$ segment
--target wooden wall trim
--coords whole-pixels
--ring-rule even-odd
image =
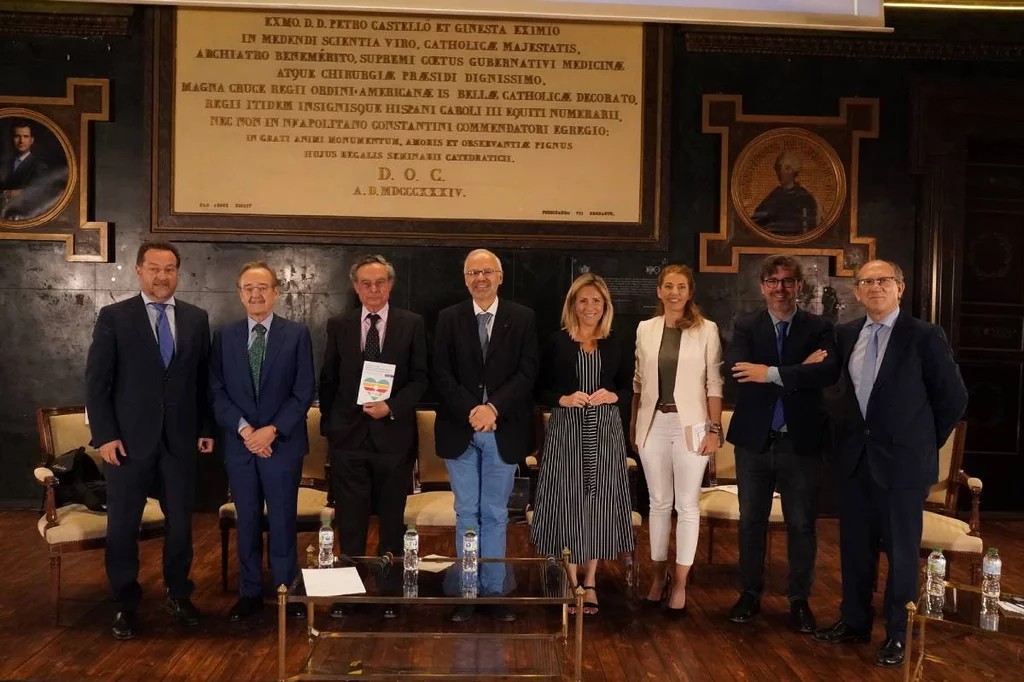
[[[121,37],[128,36],[130,32],[130,16],[20,12],[0,11],[0,34],[10,34],[87,37],[100,36]]]

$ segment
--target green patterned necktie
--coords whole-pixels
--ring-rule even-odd
[[[265,355],[267,329],[261,324],[257,324],[252,328],[256,335],[249,348],[249,365],[251,377],[253,382],[255,396],[258,400],[259,394],[261,366]]]

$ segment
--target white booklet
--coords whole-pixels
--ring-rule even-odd
[[[690,452],[699,452],[704,438],[709,426],[705,423],[698,424],[690,425],[685,427],[684,432],[687,447]]]
[[[313,597],[336,596],[355,594],[365,594],[365,587],[355,567],[341,567],[339,568],[311,569],[302,569],[303,579],[307,596]]]
[[[396,365],[392,364],[367,361],[364,361],[361,379],[356,401],[358,405],[384,401],[390,397],[395,375]]]

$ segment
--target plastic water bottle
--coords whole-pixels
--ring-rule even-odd
[[[467,598],[473,598],[477,597],[478,573],[478,536],[473,526],[469,526],[463,536],[462,571],[461,581],[462,597]]]
[[[927,575],[926,590],[928,597],[928,611],[934,616],[941,615],[944,609],[945,591],[945,580],[947,563],[941,549],[935,548],[928,557],[927,564]]]
[[[318,568],[331,568],[334,564],[334,532],[329,522],[324,520],[319,532],[319,541]]]
[[[404,535],[403,546],[404,582],[405,586],[418,585],[418,580],[419,558],[418,556],[419,537],[414,524],[409,524]]]
[[[996,548],[990,548],[983,560],[983,570],[982,593],[983,597],[987,600],[999,601],[1001,589],[1000,583],[1002,562],[1000,557]]]

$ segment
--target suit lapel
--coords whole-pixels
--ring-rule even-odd
[[[246,388],[247,395],[255,402],[255,394],[251,378],[251,371],[249,366],[248,341],[249,333],[247,320],[243,319],[227,335],[228,348],[226,350],[236,364],[236,371],[246,379],[242,382]]]
[[[491,330],[490,336],[486,361],[495,355],[495,352],[505,340],[508,335],[508,331],[511,325],[509,318],[508,308],[507,303],[504,307],[499,304],[498,311],[495,316]]]
[[[770,314],[766,308],[759,317],[756,333],[757,337],[755,344],[755,348],[763,348],[767,347],[772,349],[771,355],[775,360],[775,367],[784,365],[783,358],[779,356],[778,349],[778,339],[776,329]]]
[[[168,370],[174,369],[183,359],[187,353],[188,343],[192,329],[192,320],[187,310],[177,302],[174,308],[174,332],[175,350],[170,364]]]
[[[146,351],[156,363],[163,367],[163,362],[161,357],[159,348],[146,305],[141,295],[137,295],[133,300],[132,309],[132,323],[140,337],[141,342]]]
[[[402,331],[402,326],[403,322],[401,314],[397,309],[391,308],[389,312],[382,345],[380,361],[390,364],[398,364],[392,360],[399,343],[398,338]]]
[[[483,352],[479,342],[479,337],[478,326],[472,299],[466,303],[461,315],[464,332],[471,341],[471,347],[475,349],[475,356],[481,367],[483,366],[484,362]],[[497,327],[497,320],[495,320],[494,328],[492,328],[492,341],[493,339],[493,332]],[[489,342],[489,352],[492,344]]]
[[[260,385],[261,391],[265,384],[271,369],[285,342],[284,336],[287,334],[287,320],[276,316],[267,335],[267,344],[265,355],[260,374]]]
[[[897,318],[889,337],[879,370],[872,388],[872,397],[891,376],[896,366],[901,360],[903,356],[902,350],[911,337],[908,314],[901,311]]]

